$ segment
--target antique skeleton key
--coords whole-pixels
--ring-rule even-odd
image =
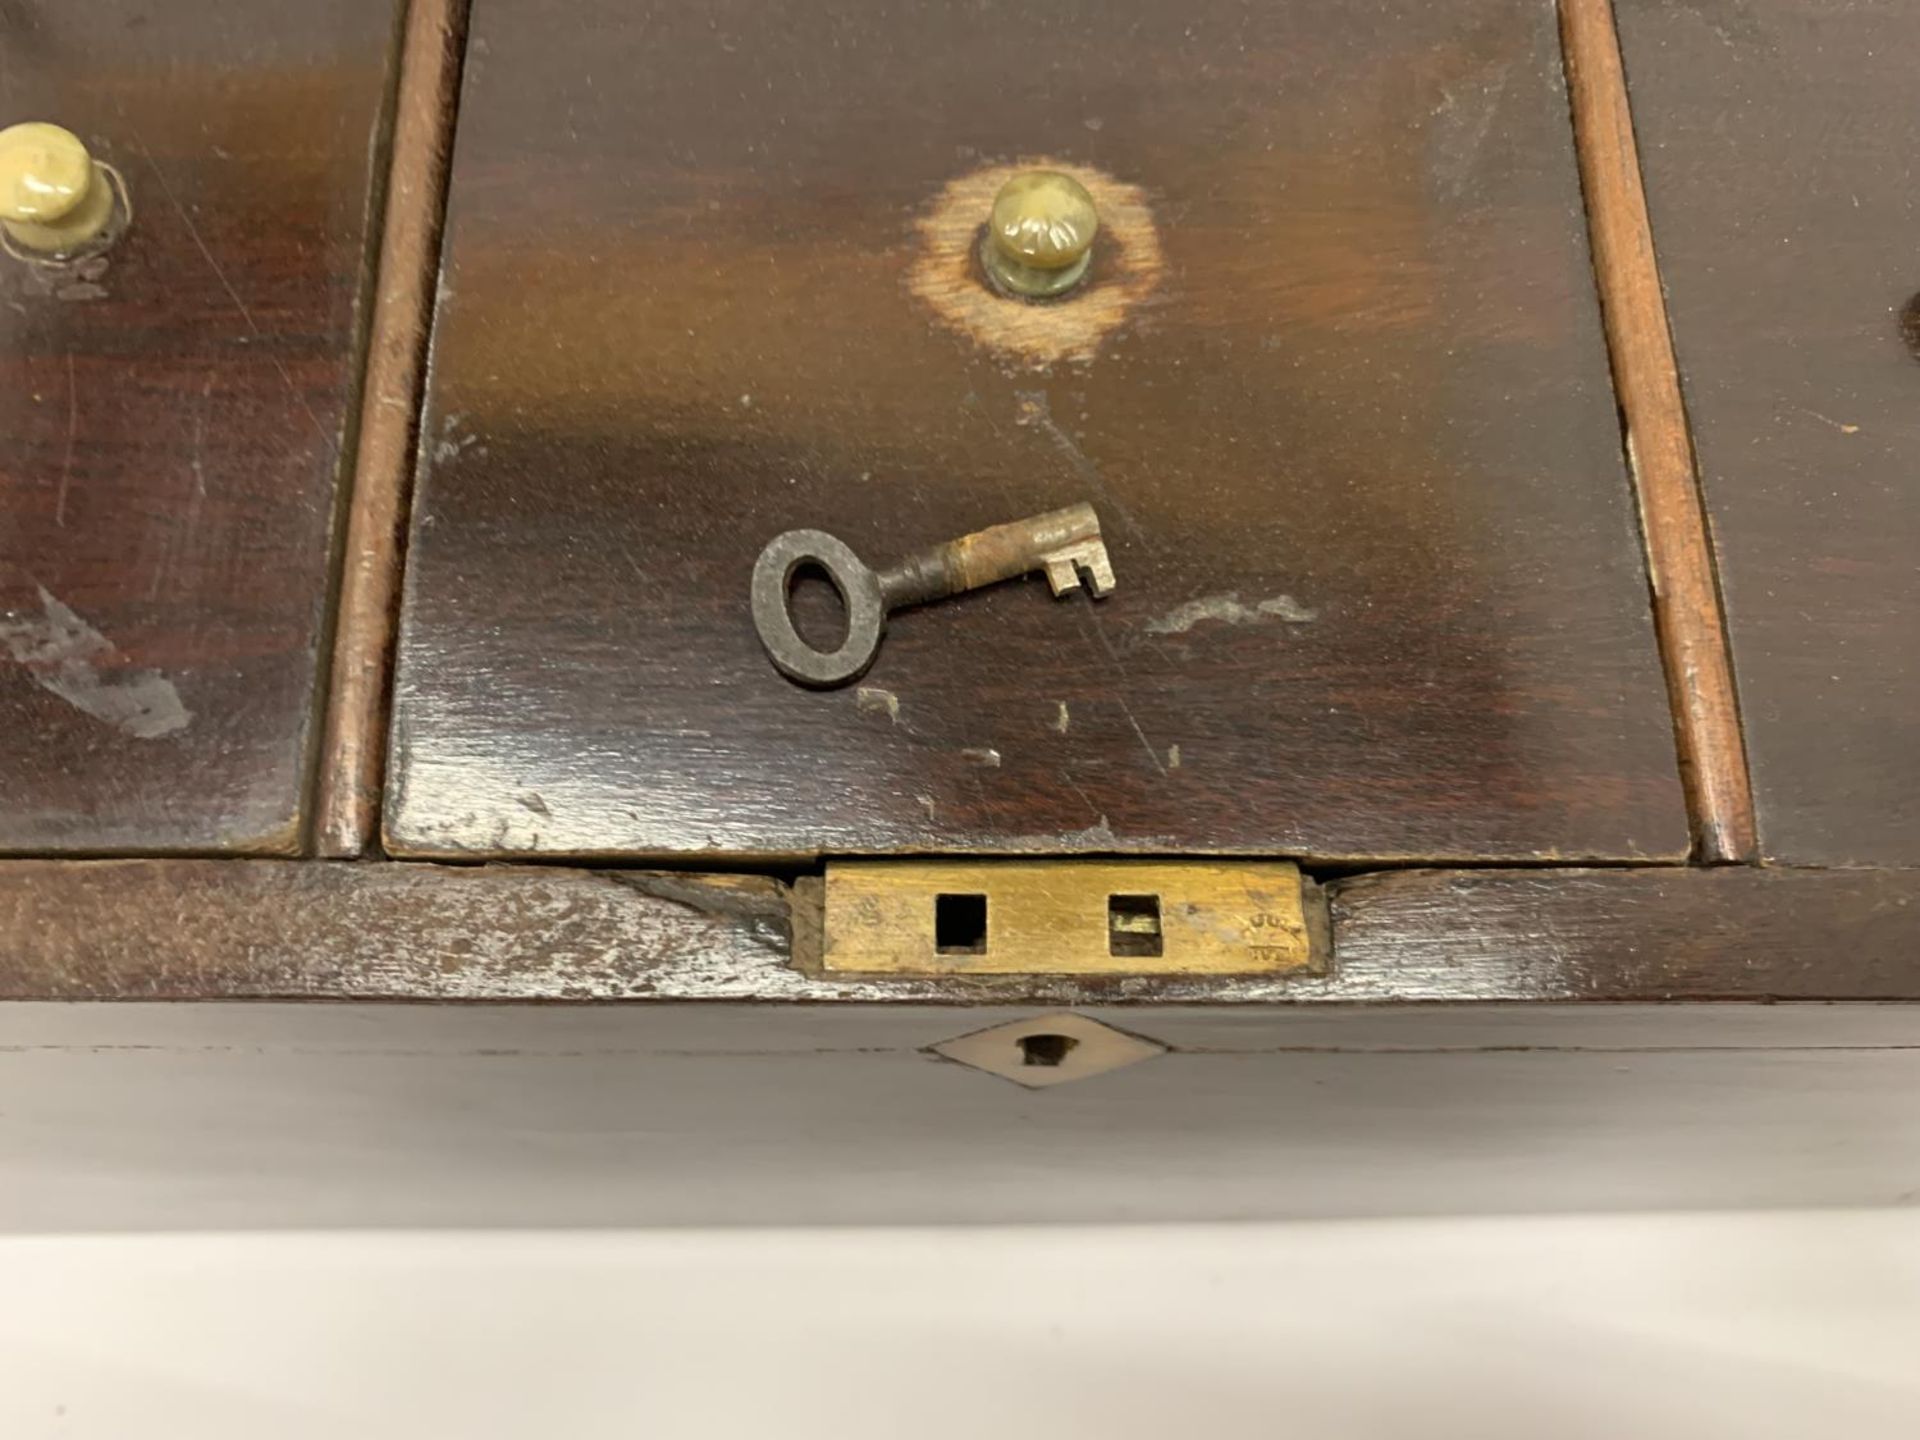
[[[845,684],[864,672],[876,656],[889,611],[933,601],[1042,569],[1056,597],[1080,585],[1083,573],[1091,594],[1104,597],[1116,584],[1093,507],[1080,504],[1034,517],[992,527],[917,553],[876,574],[844,542],[825,532],[807,529],[784,532],[769,543],[758,558],[751,581],[751,603],[757,630],[775,666],[793,681],[818,688]],[[838,649],[830,653],[817,650],[798,635],[788,605],[794,572],[810,563],[824,570],[841,596],[847,615],[847,635]]]

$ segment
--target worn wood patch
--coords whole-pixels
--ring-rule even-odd
[[[790,939],[785,886],[757,877],[679,877],[537,869],[137,860],[85,862],[19,862],[0,867],[0,992],[10,998],[320,998],[609,1000],[681,995],[771,994],[803,999],[803,990],[783,983]]]
[[[908,286],[948,327],[995,355],[1042,373],[1059,362],[1092,362],[1101,344],[1153,293],[1162,280],[1165,259],[1149,203],[1141,188],[1095,169],[1056,156],[1039,155],[975,170],[948,183],[917,224],[921,245],[908,273]],[[1024,304],[1003,299],[981,283],[977,255],[984,217],[1001,187],[1016,175],[1035,169],[1063,171],[1081,182],[1091,194],[1101,216],[1097,266],[1079,297],[1058,304]]]
[[[762,877],[527,867],[132,860],[87,862],[21,861],[0,866],[0,999],[326,999],[596,1001],[673,999],[1077,1005],[1111,1003],[1385,1003],[1441,1001],[1920,1000],[1920,873],[1617,870],[1413,871],[1354,877],[1331,887],[1332,972],[1324,976],[1082,977],[821,975],[818,880],[790,888]]]

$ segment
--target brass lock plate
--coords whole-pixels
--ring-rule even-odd
[[[829,973],[928,975],[1154,975],[1324,973],[1307,921],[1302,876],[1291,862],[1049,860],[1045,861],[888,861],[829,863],[825,873],[822,966]]]

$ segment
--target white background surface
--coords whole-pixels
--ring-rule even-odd
[[[591,1437],[1005,1437],[1419,1436],[1423,1440],[1613,1440],[1920,1436],[1920,1212],[1910,1210],[1085,1229],[288,1234],[0,1238],[0,1436],[45,1437]]]

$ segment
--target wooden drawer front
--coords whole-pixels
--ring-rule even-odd
[[[356,389],[356,315],[365,271],[374,168],[395,18],[391,0],[256,3],[159,11],[123,0],[8,5],[0,16],[0,123],[41,118],[68,126],[123,176],[134,209],[131,230],[100,260],[55,270],[0,257],[0,796],[0,848],[50,850],[285,850],[297,845],[338,475]]]
[[[973,6],[582,3],[559,25],[540,7],[480,4],[473,15],[401,644],[387,841],[409,854],[573,852],[1236,851],[1375,857],[1676,856],[1687,836],[1590,269],[1552,8],[1526,0]],[[987,524],[1085,499],[1100,511],[1120,588],[1096,606],[1021,583],[898,617],[862,686],[809,693],[773,671],[749,620],[746,582],[761,545],[789,527],[828,529],[875,563]],[[1084,295],[1041,311],[985,297],[965,259],[996,166],[1044,155],[1105,185],[1113,240]]]
[[[1896,0],[1730,0],[1682,6],[1626,0],[1619,22],[1650,207],[1704,489],[1718,551],[1765,856],[1812,865],[1920,865],[1920,461],[1920,199],[1913,180],[1920,128],[1912,92],[1920,10]]]

